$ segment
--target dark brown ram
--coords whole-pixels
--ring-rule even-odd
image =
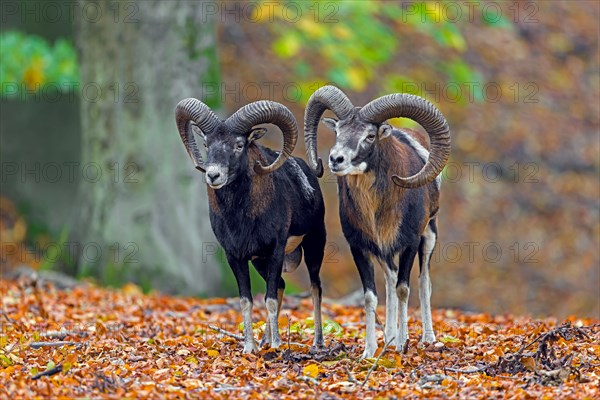
[[[366,344],[363,357],[372,357],[377,348],[375,329],[377,299],[374,277],[373,258],[381,265],[385,272],[386,284],[386,319],[385,334],[386,342],[395,337],[396,349],[402,349],[408,337],[407,315],[409,292],[409,278],[415,255],[419,254],[420,265],[419,288],[423,329],[422,341],[435,342],[430,306],[431,286],[429,272],[430,257],[437,241],[437,218],[440,183],[439,175],[448,160],[450,149],[450,132],[445,118],[431,103],[419,97],[405,94],[393,94],[379,98],[362,107],[355,107],[341,90],[332,86],[326,86],[317,90],[310,98],[305,113],[305,140],[309,164],[317,176],[323,176],[323,165],[317,154],[317,128],[323,114],[329,108],[339,119],[324,118],[323,122],[336,133],[336,142],[329,154],[329,168],[338,176],[340,221],[361,278],[365,294],[366,326]],[[429,133],[431,154],[427,149],[426,140],[415,131],[394,128],[385,121],[397,117],[409,118],[419,123]],[[400,305],[400,321],[398,325],[398,301]]]
[[[245,106],[222,122],[205,104],[195,98],[181,100],[176,109],[176,123],[186,149],[198,170],[206,173],[211,226],[224,251],[237,281],[244,324],[244,353],[256,350],[253,334],[252,315],[252,299],[248,264],[250,260],[266,282],[267,289],[265,299],[268,315],[268,319],[262,342],[276,349],[280,344],[277,321],[285,285],[281,272],[294,270],[300,263],[303,251],[310,278],[314,305],[315,338],[314,345],[323,345],[321,318],[321,286],[319,275],[325,247],[324,203],[317,179],[303,160],[291,156],[297,140],[298,131],[294,115],[281,104],[269,101],[258,101]],[[282,131],[284,139],[283,150],[279,154],[256,143],[266,132],[266,128],[253,128],[264,123],[274,124]],[[193,126],[197,127],[204,138],[207,149],[207,162],[203,161],[193,134]]]

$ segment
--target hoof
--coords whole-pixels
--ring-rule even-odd
[[[363,353],[360,358],[360,360],[362,360],[368,358],[373,358],[377,349],[377,347],[372,348],[366,347]]]
[[[405,339],[400,339],[395,341],[395,345],[398,352],[403,352],[404,350],[404,348],[408,340],[407,338],[403,338]]]
[[[271,343],[270,333],[265,332],[263,335],[259,344],[260,347],[263,348],[267,346],[267,345]]]
[[[253,340],[252,344],[247,343],[247,344],[244,345],[243,353],[246,354],[250,354],[258,352],[258,347],[257,347],[255,342]]]
[[[273,349],[278,349],[281,345],[281,339],[280,341],[279,338],[270,343],[270,348]]]
[[[317,354],[322,351],[326,349],[326,347],[323,341],[318,342],[316,341],[315,341],[309,350],[309,353],[313,354]]]
[[[436,339],[434,334],[426,334],[422,336],[421,342],[423,343],[427,343],[432,344],[436,342]]]

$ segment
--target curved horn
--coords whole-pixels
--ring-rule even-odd
[[[447,121],[441,113],[432,103],[418,96],[407,94],[392,94],[373,100],[359,111],[359,117],[368,122],[379,124],[391,118],[409,118],[420,124],[428,133],[430,140],[430,155],[424,167],[417,173],[408,177],[400,177],[395,174],[392,178],[396,185],[407,188],[416,188],[430,183],[440,174],[448,160],[450,152],[450,131]]]
[[[243,107],[236,112],[225,121],[228,130],[235,132],[247,133],[256,125],[266,123],[275,124],[282,132],[284,141],[282,150],[279,155],[273,163],[267,166],[263,166],[258,160],[254,167],[255,172],[259,174],[264,174],[272,172],[278,169],[291,155],[295,147],[298,136],[298,130],[295,118],[289,109],[281,104],[271,101],[257,101]]]
[[[196,169],[205,172],[204,163],[191,129],[190,123],[196,124],[205,134],[209,134],[215,131],[222,122],[218,118],[208,106],[199,100],[194,98],[187,98],[179,102],[176,107],[176,122],[178,130],[184,145],[190,157],[194,163]]]
[[[307,104],[304,120],[304,137],[306,148],[308,163],[315,174],[320,178],[323,174],[322,160],[318,158],[317,149],[317,130],[322,114],[328,109],[334,112],[339,119],[344,119],[352,113],[354,106],[345,94],[339,88],[332,86],[324,86],[315,91],[310,98]]]

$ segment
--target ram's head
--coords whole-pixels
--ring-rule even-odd
[[[402,94],[392,94],[375,99],[362,108],[354,106],[345,94],[339,89],[333,86],[326,86],[317,90],[310,98],[305,113],[305,139],[308,161],[315,174],[322,177],[323,171],[322,161],[317,156],[317,127],[323,113],[329,108],[339,119],[323,118],[324,124],[336,133],[336,142],[329,153],[329,168],[338,175],[362,174],[372,166],[377,153],[373,150],[379,145],[385,145],[385,140],[390,137],[393,129],[386,121],[391,118],[410,118],[422,125],[430,136],[430,153],[429,158],[421,170],[413,176],[401,177],[395,175],[391,178],[398,186],[412,188],[423,186],[433,181],[442,170],[448,159],[450,151],[450,132],[446,120],[436,107],[426,100],[414,95]]]
[[[292,113],[284,106],[278,103],[270,101],[258,101],[244,106],[226,120],[220,120],[205,103],[193,98],[181,100],[176,108],[176,121],[179,132],[185,147],[196,168],[201,171],[206,173],[207,184],[214,189],[218,189],[232,182],[239,176],[247,171],[249,167],[249,150],[255,141],[261,138],[267,132],[265,128],[255,128],[255,125],[270,123],[276,125],[283,134],[283,148],[276,159],[269,165],[264,165],[257,160],[253,167],[255,174],[266,174],[277,170],[291,154],[296,144],[298,133],[296,121]],[[193,135],[194,129],[203,137],[207,151],[207,159],[205,163],[202,158],[196,141]]]

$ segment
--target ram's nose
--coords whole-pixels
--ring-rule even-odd
[[[331,153],[329,159],[329,161],[332,166],[336,166],[344,162],[344,157],[342,154],[338,153]]]
[[[206,182],[212,189],[217,189],[223,186],[227,183],[228,174],[227,169],[217,164],[212,164],[207,166],[206,171]]]
[[[207,171],[206,175],[207,177],[208,182],[210,183],[214,182],[219,179],[221,175],[219,171]]]

